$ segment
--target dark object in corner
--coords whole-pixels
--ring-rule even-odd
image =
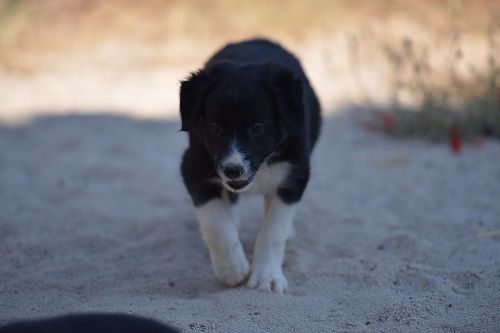
[[[179,331],[157,321],[145,318],[123,314],[72,314],[52,318],[14,322],[0,327],[0,333],[179,333]]]

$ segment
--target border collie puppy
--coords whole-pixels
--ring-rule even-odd
[[[276,43],[261,39],[257,39],[227,45],[210,58],[203,68],[194,73],[186,80],[181,82],[180,99],[181,130],[189,133],[189,146],[183,157],[181,171],[185,184],[194,204],[202,236],[208,247],[214,272],[218,279],[228,285],[238,285],[248,277],[247,287],[282,293],[287,290],[287,281],[282,270],[286,242],[292,228],[292,221],[308,181],[310,156],[319,134],[320,120],[320,108],[318,100],[297,58]],[[238,236],[238,220],[236,209],[240,197],[248,193],[258,193],[264,196],[264,218],[257,237],[251,268]]]

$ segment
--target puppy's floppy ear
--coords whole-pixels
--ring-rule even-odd
[[[277,64],[267,64],[266,66],[264,77],[264,84],[268,89],[272,95],[279,113],[279,115],[286,127],[293,132],[299,131],[303,128],[304,118],[303,91],[302,93],[303,85],[302,80],[290,70],[287,68]]]
[[[193,128],[201,117],[202,105],[207,86],[207,73],[203,70],[199,70],[199,71],[192,73],[187,80],[181,81],[180,94],[180,112],[182,125],[181,126],[181,131],[188,131]]]

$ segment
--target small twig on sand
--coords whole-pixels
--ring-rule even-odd
[[[475,235],[479,238],[492,237],[500,237],[500,230],[493,230],[495,231],[480,232]]]

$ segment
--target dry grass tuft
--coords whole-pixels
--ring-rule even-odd
[[[455,140],[467,140],[484,136],[500,137],[500,72],[499,23],[489,23],[484,36],[486,48],[479,65],[468,62],[466,55],[466,47],[462,44],[460,32],[454,31],[449,39],[448,54],[436,56],[431,48],[406,38],[395,43],[383,43],[383,51],[390,69],[390,102],[388,108],[373,107],[378,129],[382,128],[385,132],[398,137],[417,136],[432,141],[444,141],[455,135]],[[475,59],[478,51],[469,47],[469,51]],[[441,58],[437,67],[435,57]]]

